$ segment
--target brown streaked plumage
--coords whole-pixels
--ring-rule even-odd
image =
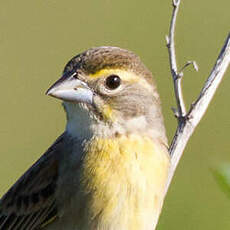
[[[64,69],[63,76],[48,90],[47,94],[63,100],[67,116],[67,123],[66,130],[38,161],[24,174],[0,200],[0,230],[31,230],[35,229],[54,230],[153,230],[156,225],[164,199],[164,188],[170,163],[167,148],[167,142],[158,93],[150,71],[144,66],[139,57],[129,51],[116,47],[96,47],[88,50],[70,60]]]

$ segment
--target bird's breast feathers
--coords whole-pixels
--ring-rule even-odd
[[[79,229],[95,230],[93,229],[114,230],[141,229],[145,230],[152,229],[155,225],[161,209],[164,193],[163,192],[168,173],[169,161],[167,150],[161,146],[157,140],[153,140],[147,137],[143,137],[138,135],[131,135],[127,136],[123,135],[121,136],[107,139],[94,137],[85,145],[85,154],[80,172],[80,188],[76,199],[71,200],[80,204],[72,204],[73,208],[78,206],[78,211],[81,218],[77,220]]]

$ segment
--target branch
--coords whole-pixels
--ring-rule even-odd
[[[185,105],[183,99],[181,82],[183,74],[182,72],[177,72],[176,56],[175,51],[175,44],[174,40],[175,32],[176,18],[180,4],[180,0],[173,0],[173,9],[171,21],[170,26],[169,35],[170,36],[166,37],[168,50],[169,54],[170,67],[174,85],[174,89],[177,105],[176,115],[178,122],[177,129],[169,150],[171,157],[171,166],[166,190],[167,191],[171,182],[177,166],[189,139],[206,111],[208,106],[212,99],[223,77],[225,72],[229,65],[230,61],[230,33],[228,36],[213,68],[200,93],[200,94],[196,100],[191,106],[188,113],[186,113]],[[182,69],[182,70],[190,63],[195,63],[193,62],[188,62]],[[196,69],[196,64],[194,66]]]
[[[182,74],[179,74],[177,71],[176,57],[175,48],[174,36],[175,32],[176,21],[178,10],[179,10],[180,0],[173,0],[173,8],[172,17],[170,25],[169,36],[166,36],[167,45],[170,58],[169,57],[171,73],[173,78],[174,84],[174,89],[177,105],[177,107],[178,111],[174,111],[177,118],[178,117],[182,117],[186,114],[186,110],[185,105],[183,98],[181,83],[182,78]]]

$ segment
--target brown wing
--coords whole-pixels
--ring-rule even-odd
[[[64,140],[64,134],[56,140],[56,141],[38,161],[16,182],[2,198],[0,201],[0,230],[27,230],[40,229],[43,224],[51,219],[55,219],[57,214],[57,207],[55,197],[55,191],[58,174],[58,153],[62,147]]]

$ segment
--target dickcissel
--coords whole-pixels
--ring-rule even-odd
[[[46,91],[48,95],[61,99],[67,115],[67,121],[66,130],[34,165],[13,185],[0,201],[0,230],[31,230],[35,229],[54,230],[154,230],[163,204],[170,161],[159,97],[151,73],[134,53],[117,47],[99,47],[90,49],[74,57],[66,64],[62,77]]]

